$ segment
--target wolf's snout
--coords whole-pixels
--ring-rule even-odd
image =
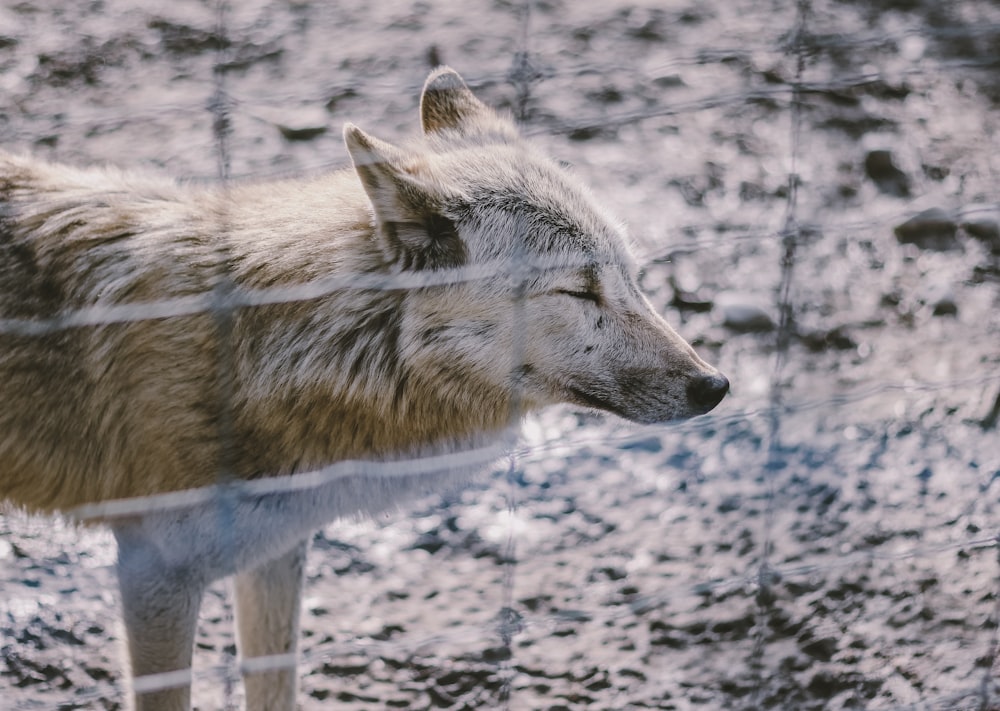
[[[717,406],[728,392],[730,384],[727,378],[719,373],[711,375],[702,376],[692,380],[687,387],[687,395],[692,408],[701,413],[707,413]]]

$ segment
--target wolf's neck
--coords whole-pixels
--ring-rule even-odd
[[[319,381],[313,387],[292,389],[239,407],[243,461],[239,467],[243,475],[252,477],[289,474],[317,469],[342,460],[370,460],[391,461],[432,457],[494,446],[498,442],[510,439],[521,418],[502,407],[510,404],[441,397],[420,402],[416,396],[408,396],[395,403],[383,401],[378,393],[348,397]]]
[[[251,188],[234,191],[230,214],[235,278],[241,287],[260,290],[275,287],[290,289],[328,279],[347,280],[316,297],[242,309],[234,323],[237,367],[236,413],[247,460],[239,467],[250,477],[314,469],[342,459],[396,459],[427,456],[482,447],[501,439],[520,419],[510,391],[478,381],[458,364],[415,364],[407,353],[407,291],[368,284],[386,273],[384,258],[373,235],[368,201],[352,173],[339,173],[316,182],[296,182],[271,187],[266,194]],[[366,280],[363,288],[350,283],[358,275]]]

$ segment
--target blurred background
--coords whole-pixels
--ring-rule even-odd
[[[416,134],[418,92],[430,68],[445,62],[460,71],[480,98],[515,115],[527,135],[578,174],[631,229],[648,296],[673,325],[732,380],[734,392],[712,414],[684,424],[646,428],[566,407],[528,419],[521,447],[485,483],[369,520],[333,523],[315,537],[307,577],[300,701],[302,709],[915,709],[1000,710],[997,652],[1000,369],[1000,4],[990,0],[812,0],[359,2],[246,0],[236,3],[130,0],[5,0],[0,7],[0,146],[74,164],[113,164],[205,183],[313,174],[349,165],[339,132],[347,119],[388,141]],[[9,512],[0,523],[0,706],[15,709],[119,709],[125,701],[112,541],[107,533]],[[194,699],[199,710],[238,708],[241,698],[228,583],[222,582],[206,598],[196,650]]]

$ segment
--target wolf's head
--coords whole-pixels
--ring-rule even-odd
[[[373,138],[352,125],[345,126],[345,142],[374,211],[376,232],[387,273],[429,274],[429,285],[407,292],[400,345],[402,360],[411,366],[410,378],[425,378],[439,388],[508,393],[525,409],[564,401],[601,409],[638,422],[651,423],[695,416],[712,410],[726,394],[729,381],[696,354],[655,311],[639,291],[623,228],[599,209],[584,186],[522,139],[513,123],[481,103],[453,70],[440,68],[425,83],[420,110],[424,136],[420,143],[401,148]]]

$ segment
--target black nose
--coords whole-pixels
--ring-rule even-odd
[[[729,390],[730,384],[727,378],[719,373],[694,379],[688,384],[687,393],[691,407],[701,413],[707,413],[719,404]]]

